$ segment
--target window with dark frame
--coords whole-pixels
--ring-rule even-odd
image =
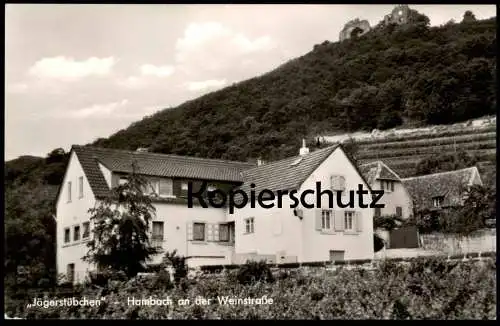
[[[245,233],[249,234],[250,233],[254,233],[254,217],[245,219]]]
[[[84,239],[89,238],[90,234],[90,222],[85,222],[81,225],[83,226],[83,230],[82,239]]]
[[[79,241],[80,239],[80,226],[78,225],[76,226],[74,226],[74,235],[73,237],[74,241]]]
[[[321,225],[322,229],[329,230],[331,229],[332,221],[331,219],[332,215],[332,211],[330,210],[322,210],[321,215],[322,213],[322,218]]]
[[[83,176],[82,176],[80,177],[79,178],[79,198],[83,198]]]
[[[193,226],[193,240],[198,241],[205,241],[205,223],[194,223]]]
[[[354,219],[355,213],[351,211],[345,211],[344,218],[344,228],[346,231],[350,231],[354,229]]]
[[[229,228],[229,224],[219,224],[219,241],[224,242],[228,242],[230,241]]]
[[[64,241],[65,243],[69,243],[70,241],[70,228],[65,228],[64,231]]]
[[[72,189],[72,184],[70,180],[67,184],[68,198],[67,197],[68,202],[71,202],[72,196],[71,189],[72,191],[71,187]]]
[[[73,283],[75,278],[75,264],[73,263],[67,265],[67,279],[69,283]]]

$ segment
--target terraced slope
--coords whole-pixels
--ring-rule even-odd
[[[402,177],[409,177],[414,175],[415,168],[419,161],[428,157],[439,154],[452,153],[463,150],[479,159],[479,167],[486,172],[496,168],[496,125],[491,125],[480,129],[466,128],[421,134],[386,138],[372,139],[363,139],[357,140],[359,147],[359,151],[357,157],[361,163],[365,163],[377,160],[381,160],[388,165]]]

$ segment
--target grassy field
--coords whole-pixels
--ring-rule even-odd
[[[174,286],[161,274],[149,279],[122,281],[109,281],[108,285],[101,288],[89,285],[72,290],[65,295],[79,298],[106,298],[96,307],[25,307],[27,302],[32,302],[34,293],[23,295],[18,293],[15,300],[6,297],[6,312],[11,316],[33,319],[60,318],[125,319],[496,319],[496,263],[491,259],[479,261],[449,261],[433,258],[418,258],[405,263],[383,262],[373,270],[340,268],[333,271],[325,268],[301,268],[274,272],[272,278],[248,283],[242,282],[241,270],[229,271],[212,275],[201,275],[181,282],[180,286]],[[127,299],[137,299],[156,298],[172,300],[170,305],[142,306],[127,304]],[[261,299],[253,304],[230,304],[224,301],[224,297],[239,299]],[[196,298],[212,299],[210,304],[197,303]],[[178,299],[190,299],[190,304],[180,305]],[[47,298],[53,299],[55,295],[48,293]]]

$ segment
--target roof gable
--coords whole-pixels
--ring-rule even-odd
[[[390,180],[401,181],[400,177],[382,161],[376,161],[367,163],[360,166],[360,171],[365,179],[369,183],[367,184],[373,185],[374,182],[379,179]]]
[[[305,155],[292,157],[262,165],[242,172],[244,183],[240,189],[248,193],[250,190],[250,184],[255,184],[255,191],[257,192],[264,189],[268,189],[272,191],[298,189],[300,186],[313,171],[339,146],[335,145],[320,149]]]

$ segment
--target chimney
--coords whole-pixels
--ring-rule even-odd
[[[302,139],[302,147],[300,148],[299,155],[301,156],[305,155],[309,153],[309,149],[310,148],[306,147],[306,144],[305,139]]]

